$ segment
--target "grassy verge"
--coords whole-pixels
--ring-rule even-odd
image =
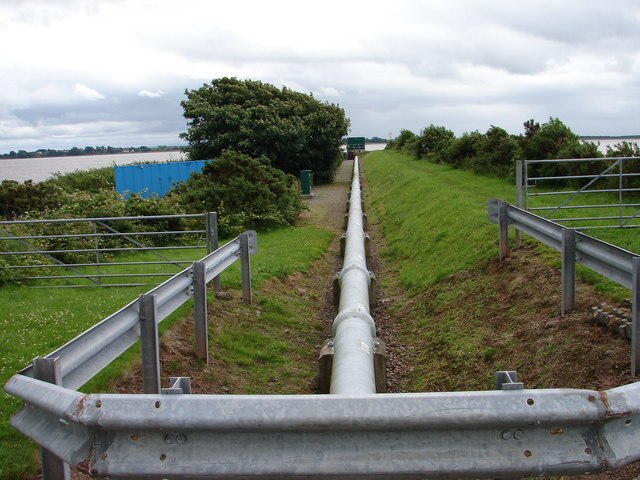
[[[372,206],[372,217],[380,221],[388,246],[385,255],[397,264],[401,281],[410,291],[417,291],[454,273],[497,255],[497,228],[487,221],[487,200],[492,197],[514,202],[514,188],[511,181],[476,175],[468,171],[451,169],[448,165],[435,164],[395,152],[382,151],[369,153],[365,158],[364,168],[369,182],[367,194]],[[632,251],[640,251],[640,237],[634,229],[620,230],[588,230],[588,234]],[[578,274],[598,290],[619,300],[629,295],[627,290],[587,269],[578,265]],[[532,240],[532,244],[554,265],[559,265],[560,258],[557,253]]]
[[[2,287],[0,291],[0,304],[4,312],[0,322],[2,333],[0,337],[0,382],[3,386],[10,376],[28,364],[35,356],[47,354],[149,289],[148,287],[101,289],[97,288],[67,289],[31,289],[24,287]],[[259,234],[258,241],[258,254],[252,257],[252,283],[257,289],[271,279],[284,277],[294,272],[304,272],[308,270],[312,262],[325,253],[333,235],[326,230],[312,226],[298,227],[285,228]],[[8,425],[9,416],[19,408],[21,402],[3,393],[0,399],[0,479],[15,479],[35,470],[35,449],[28,440]],[[110,366],[88,385],[83,390],[103,391],[113,385],[113,380],[137,358],[137,350],[134,346],[127,354]],[[257,303],[280,322],[292,306],[273,303],[262,295],[257,295]],[[222,275],[223,286],[231,289],[240,287],[240,271],[237,263]],[[161,324],[161,331],[165,331],[174,322],[182,318],[191,309],[189,303]],[[272,349],[272,345],[256,342],[254,337],[238,340],[246,346],[254,343],[254,348]],[[229,338],[222,336],[215,340],[221,344],[233,343]]]
[[[512,187],[505,181],[475,175],[467,171],[456,171],[447,166],[434,164],[395,152],[381,151],[367,154],[363,167],[368,181],[366,195],[372,206],[371,213],[373,220],[380,221],[388,247],[384,255],[396,263],[402,284],[411,291],[417,291],[479,261],[496,255],[497,230],[487,219],[487,200],[492,197],[504,199],[513,203],[514,192]]]
[[[370,220],[381,227],[387,245],[381,253],[389,270],[380,274],[382,285],[392,291],[396,280],[409,292],[408,296],[399,295],[392,309],[398,323],[399,341],[408,353],[409,372],[405,375],[401,388],[410,391],[437,391],[491,389],[493,371],[504,369],[517,369],[529,387],[608,388],[628,381],[628,342],[594,325],[590,318],[590,307],[598,300],[590,288],[578,288],[578,311],[568,317],[560,317],[560,276],[558,271],[559,255],[532,240],[508,262],[498,263],[497,227],[487,221],[487,199],[493,197],[513,201],[513,188],[510,182],[476,175],[392,152],[367,153],[362,167],[367,181],[365,190]],[[629,294],[626,290],[585,269],[579,272],[599,290],[621,297]],[[628,230],[618,233],[633,245],[636,232]],[[546,262],[541,262],[530,253],[535,249],[547,255]]]

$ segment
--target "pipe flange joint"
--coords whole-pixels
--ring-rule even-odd
[[[358,303],[349,307],[338,314],[335,318],[332,325],[332,330],[334,337],[340,324],[349,319],[355,318],[367,323],[371,332],[372,339],[376,337],[376,327],[373,319],[367,310],[366,306]]]
[[[338,279],[341,283],[343,278],[346,273],[352,270],[358,270],[366,274],[366,275],[370,284],[371,280],[371,272],[367,269],[366,265],[363,265],[359,263],[349,263],[351,264],[345,265],[338,275]]]

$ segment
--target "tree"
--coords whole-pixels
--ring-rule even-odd
[[[223,234],[235,234],[246,228],[268,227],[274,225],[291,225],[304,207],[297,186],[296,178],[271,166],[267,157],[253,158],[244,154],[228,150],[212,162],[207,162],[201,173],[192,174],[186,182],[178,186],[169,195],[177,196],[179,202],[192,212],[215,211],[219,214],[219,226]]]
[[[454,132],[442,126],[436,126],[432,124],[422,130],[419,137],[419,155],[435,156],[434,160],[439,161],[438,155],[445,151],[449,146],[450,143],[456,138]]]
[[[550,118],[548,122],[539,125],[531,120],[525,123],[525,135],[519,138],[522,159],[533,160],[573,158],[592,158],[602,156],[593,142],[582,142],[577,135],[572,132],[570,128],[557,118]],[[553,163],[551,164],[534,164],[528,172],[533,176],[552,176],[577,175],[589,173],[594,167],[591,163],[575,164],[565,164]]]
[[[492,125],[479,143],[478,146],[477,157],[472,169],[477,173],[488,173],[495,174],[499,176],[507,176],[511,173],[514,163],[514,159],[518,151],[518,145],[516,139],[503,129]]]
[[[394,139],[388,143],[387,148],[394,149],[402,150],[407,142],[411,139],[417,137],[412,131],[405,129],[401,129],[399,135]]]
[[[463,133],[462,137],[454,139],[440,156],[442,162],[450,164],[455,167],[471,168],[472,164],[476,161],[476,156],[481,145],[484,140],[484,135],[477,131]]]
[[[312,96],[257,81],[226,78],[217,79],[197,89],[185,91],[187,99],[181,102],[188,125],[188,131],[180,135],[188,144],[187,152],[191,159],[211,159],[219,157],[225,150],[233,150],[256,158],[265,156],[274,167],[295,175],[302,169],[313,169],[317,182],[331,182],[342,157],[340,146],[342,137],[348,133],[349,123],[342,108],[332,104],[319,102]]]
[[[620,143],[616,143],[613,147],[609,145],[606,146],[606,157],[625,157],[640,156],[640,148],[638,142],[631,142],[623,141]]]
[[[580,142],[579,137],[571,131],[572,130],[557,118],[550,118],[548,122],[540,125],[530,120],[524,124],[525,128],[525,136],[521,136],[520,143],[522,154],[524,159],[542,159],[569,158],[574,151],[578,151]]]

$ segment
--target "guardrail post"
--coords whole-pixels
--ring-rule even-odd
[[[94,241],[95,251],[95,255],[96,271],[98,276],[97,278],[98,284],[102,284],[101,283],[102,278],[100,268],[100,251],[99,238],[97,228],[97,222],[91,222],[93,226]]]
[[[194,262],[193,267],[194,321],[195,347],[195,351],[196,357],[203,359],[208,364],[208,332],[207,309],[207,299],[205,271],[206,267],[204,262]]]
[[[631,299],[632,303],[632,347],[631,372],[633,376],[637,375],[640,364],[640,281],[640,257],[633,257],[633,266]]]
[[[207,241],[207,246],[208,254],[218,249],[219,247],[218,225],[217,218],[217,212],[208,212],[206,219]],[[214,291],[218,292],[222,290],[221,283],[221,279],[219,274],[213,280]]]
[[[70,480],[70,469],[69,465],[49,451],[41,447],[42,476],[42,480]],[[33,360],[33,378],[57,385],[61,385],[61,372],[59,358],[43,358],[39,357]]]
[[[242,288],[243,292],[243,300],[247,303],[252,304],[251,276],[249,242],[249,235],[245,232],[240,235],[241,259]]]
[[[523,166],[523,160],[517,160],[516,163],[516,205],[518,208],[522,208],[522,196]],[[515,248],[520,248],[521,244],[521,231],[517,229],[515,231]]]
[[[152,294],[144,294],[139,296],[140,320],[140,330],[142,349],[142,367],[144,394],[157,394],[161,392],[161,384],[159,354],[158,331],[156,319],[157,313],[156,296]]]
[[[500,257],[500,261],[504,260],[508,257],[509,253],[508,236],[508,204],[503,201],[498,201],[499,213],[499,237]]]
[[[518,380],[518,376],[516,371],[497,371],[495,374],[496,386],[496,390],[510,391],[513,390],[524,390],[524,384]]]
[[[563,316],[575,309],[576,273],[576,249],[575,230],[567,228],[562,230],[562,298],[561,313]]]

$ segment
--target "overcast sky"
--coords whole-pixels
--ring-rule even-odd
[[[172,1],[156,0],[0,0],[0,151],[94,145],[132,146],[182,143],[177,134],[187,128],[180,105],[184,92],[224,75],[255,79],[296,90],[342,106],[351,120],[351,135],[390,137],[404,128],[417,132],[429,124],[444,125],[459,134],[476,129],[485,132],[492,124],[520,134],[523,122],[531,117],[541,122],[557,116],[579,135],[617,135],[640,134],[640,3],[636,0],[463,0],[325,1],[242,0],[224,1],[204,0]]]

